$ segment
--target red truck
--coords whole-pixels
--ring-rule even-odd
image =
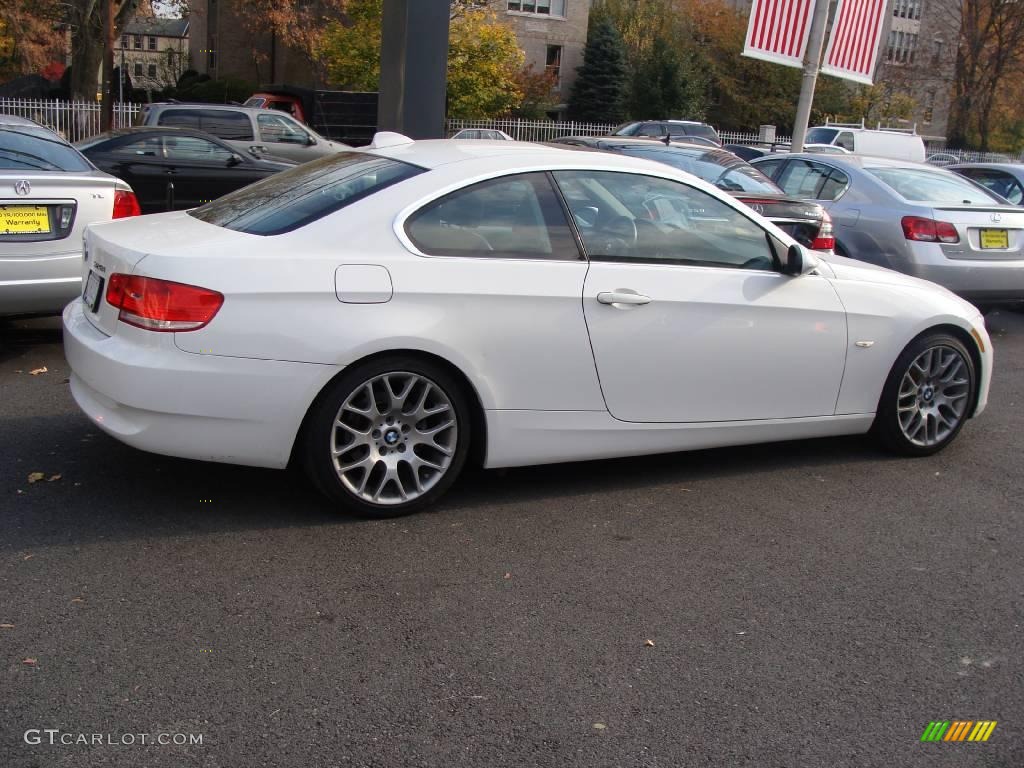
[[[322,90],[283,85],[264,86],[243,104],[247,107],[264,108],[280,110],[309,125],[323,136],[355,146],[369,144],[376,130],[377,120],[378,96],[377,92],[362,92]]]

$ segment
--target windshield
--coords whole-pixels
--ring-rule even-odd
[[[990,205],[994,202],[1002,202],[1000,199],[958,175],[948,171],[905,168],[876,167],[864,169],[877,178],[906,200],[913,202],[923,202],[947,204],[975,204]]]
[[[837,129],[825,128],[812,128],[805,134],[805,144],[831,144],[839,132]]]
[[[192,216],[206,222],[232,230],[259,235],[275,235],[294,230],[400,181],[422,173],[423,169],[409,164],[366,153],[345,152],[300,165],[229,194],[190,212]]]
[[[0,170],[74,171],[90,171],[92,167],[75,149],[58,139],[48,135],[42,131],[27,128],[23,130],[5,129],[0,130]]]
[[[696,148],[692,149],[664,147],[621,146],[614,149],[630,156],[640,157],[669,165],[694,175],[726,191],[735,192],[752,192],[762,194],[783,194],[782,190],[763,173],[728,152]]]

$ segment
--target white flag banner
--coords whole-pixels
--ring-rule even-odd
[[[830,36],[821,69],[823,73],[869,85],[873,84],[873,74],[888,4],[886,0],[839,0]]]
[[[743,52],[745,56],[794,67],[802,68],[814,4],[814,0],[753,0]]]

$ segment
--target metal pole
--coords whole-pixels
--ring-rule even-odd
[[[101,131],[108,131],[112,129],[113,115],[113,85],[112,81],[114,57],[114,0],[104,0],[103,15],[104,48],[103,67],[103,87],[101,97]]]
[[[805,54],[803,76],[792,136],[791,151],[796,153],[802,151],[810,117],[816,83],[819,72],[826,28],[831,4],[830,0],[816,0],[808,37],[808,42]]]

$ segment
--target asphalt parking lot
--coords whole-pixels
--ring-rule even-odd
[[[73,406],[55,320],[0,324],[0,767],[379,766],[1021,766],[1024,757],[1024,314],[997,313],[989,318],[997,358],[990,407],[940,456],[917,461],[881,455],[862,437],[476,474],[461,481],[436,511],[400,520],[369,522],[340,517],[290,473],[196,463],[135,452],[100,433]],[[998,720],[986,743],[920,743],[921,733],[934,720]],[[202,735],[203,745],[139,744],[160,734]],[[66,735],[100,734],[104,743],[59,743]],[[31,729],[42,743],[25,743]]]

